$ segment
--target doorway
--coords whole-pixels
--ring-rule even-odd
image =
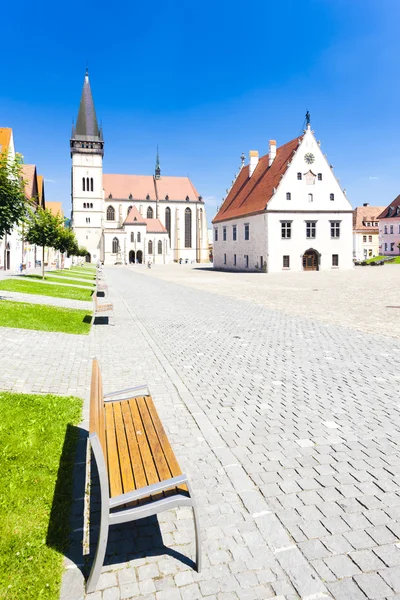
[[[143,254],[141,250],[138,250],[136,255],[137,259],[137,262],[140,264],[142,264],[143,258]]]
[[[303,270],[308,271],[315,271],[319,270],[319,256],[320,256],[318,252],[312,249],[308,249],[303,255]]]
[[[135,263],[135,251],[131,250],[129,253],[129,262],[130,264]]]
[[[85,257],[85,261],[88,263],[92,262],[91,261],[91,254],[89,253],[87,253]]]

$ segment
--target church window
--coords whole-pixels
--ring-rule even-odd
[[[90,208],[93,208],[93,203],[90,203]]]
[[[308,194],[308,200],[309,202],[313,202],[313,194]]]
[[[153,217],[154,211],[153,213],[153,209],[150,205],[147,210],[147,217],[148,219],[152,219]]]
[[[85,210],[86,206],[86,203],[83,203],[83,207]]]
[[[113,254],[117,254],[119,250],[119,242],[117,238],[115,237],[112,242],[112,252]]]
[[[302,174],[303,173],[299,172],[297,174],[297,180],[302,180]]]
[[[334,195],[332,192],[330,195],[330,200],[333,201],[334,201]]]
[[[108,206],[106,215],[107,221],[111,221],[115,220],[115,210],[113,206]]]
[[[286,193],[286,198],[287,200],[291,200],[291,193],[289,192]]]
[[[162,242],[160,239],[158,242],[158,254],[162,254]]]
[[[86,191],[89,191],[90,187],[89,189],[89,179],[87,176],[86,181]]]
[[[171,211],[169,207],[167,207],[165,211],[165,224],[168,234],[169,238],[171,238]]]
[[[132,209],[132,205],[128,207],[127,215],[129,215],[129,214]]]
[[[134,242],[134,232],[132,232],[131,235],[131,242]]]
[[[322,181],[322,173],[318,173],[318,180],[321,181]]]
[[[139,231],[137,234],[137,242],[140,243],[141,241],[141,235]]]
[[[86,191],[85,188],[85,178],[82,178],[82,190],[85,191]]]
[[[94,190],[93,185],[93,178],[90,179],[91,190],[93,193],[93,188]]]
[[[186,208],[185,211],[185,248],[191,248],[192,246],[192,213],[190,208]]]
[[[150,256],[153,252],[153,244],[152,240],[149,240],[148,245],[148,253]]]

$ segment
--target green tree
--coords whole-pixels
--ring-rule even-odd
[[[50,210],[39,207],[34,213],[32,210],[26,224],[25,235],[25,239],[30,243],[42,247],[42,277],[44,280],[44,254],[46,246],[56,248],[63,222],[62,216],[57,215],[53,215]]]
[[[63,254],[66,252],[70,254],[74,254],[74,252],[78,247],[76,237],[74,233],[71,229],[65,227],[61,227],[58,233],[58,237],[57,242],[55,248]],[[61,261],[62,266],[63,261]]]
[[[5,237],[5,247],[7,244],[6,236],[11,233],[14,226],[21,223],[27,215],[27,205],[25,196],[24,183],[22,176],[22,166],[23,162],[21,154],[16,154],[15,159],[11,159],[9,151],[0,153],[0,239]]]

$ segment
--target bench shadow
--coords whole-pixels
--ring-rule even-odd
[[[101,298],[102,296],[104,299],[105,295],[105,292],[100,290],[98,290],[97,293],[97,297]]]
[[[86,580],[89,575],[97,545],[100,520],[100,489],[95,460],[91,459],[90,529],[90,553],[83,556],[84,526],[84,508],[86,465],[86,453],[88,432],[81,428],[68,425],[66,432],[51,509],[46,541],[47,545],[61,553],[79,569]],[[196,570],[195,562],[178,551],[164,545],[157,515],[143,519],[110,527],[104,566],[121,565],[129,561],[150,556],[167,555]],[[71,488],[72,490],[72,507],[71,504]]]
[[[85,323],[91,324],[93,318],[91,314],[87,315],[85,315],[82,321],[84,323]]]
[[[109,317],[107,316],[95,316],[93,323],[93,325],[108,325],[109,323]]]

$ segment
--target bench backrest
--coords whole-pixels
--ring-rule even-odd
[[[105,412],[103,394],[101,374],[97,359],[93,359],[92,368],[92,372],[90,396],[89,434],[95,433],[98,436],[102,449],[106,464],[107,464],[106,453],[105,417]]]

